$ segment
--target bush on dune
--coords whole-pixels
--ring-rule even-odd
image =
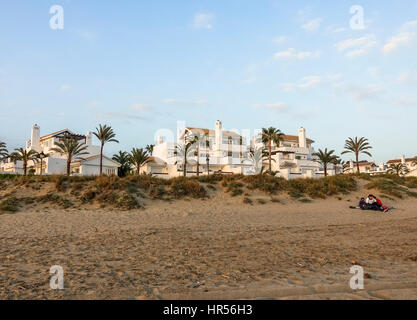
[[[389,196],[393,196],[399,198],[403,198],[404,194],[413,197],[417,197],[417,193],[413,191],[408,190],[408,188],[417,188],[417,177],[402,177],[395,175],[382,175],[380,176],[372,177],[371,181],[365,185],[365,188],[370,189],[377,189],[382,193]]]
[[[6,199],[0,201],[0,213],[4,212],[13,213],[18,211],[19,209],[19,201],[17,198],[13,197]]]
[[[171,194],[176,198],[181,198],[189,196],[195,198],[205,198],[207,195],[207,193],[203,186],[202,186],[195,180],[182,177],[178,177],[180,178],[175,178],[170,180],[170,184],[169,189]]]

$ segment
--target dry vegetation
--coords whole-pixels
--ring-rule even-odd
[[[143,209],[146,199],[170,201],[183,198],[208,198],[211,192],[224,192],[232,197],[241,197],[243,203],[252,205],[255,201],[249,198],[256,191],[260,192],[271,197],[271,202],[279,202],[275,195],[284,193],[301,202],[310,202],[314,199],[321,199],[340,194],[347,194],[358,188],[358,179],[364,179],[368,180],[364,188],[378,190],[387,197],[391,196],[401,198],[405,196],[417,197],[417,193],[411,190],[417,188],[417,178],[407,178],[390,175],[374,177],[366,176],[341,175],[318,179],[297,179],[289,181],[266,174],[252,176],[234,175],[226,176],[216,175],[188,178],[176,178],[168,180],[157,178],[145,174],[138,176],[129,176],[121,178],[115,176],[87,177],[43,176],[26,176],[0,175],[0,213],[8,212],[12,213],[26,207],[49,206],[56,206],[64,209],[71,208],[83,208],[106,207],[121,210]],[[265,200],[256,199],[256,204],[265,204]]]

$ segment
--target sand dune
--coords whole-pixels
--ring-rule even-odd
[[[233,198],[221,192],[211,194],[211,198],[204,200],[180,200],[172,202],[149,200],[144,210],[123,211],[107,210],[49,209],[27,210],[14,214],[0,215],[0,299],[257,299],[417,299],[417,200],[412,198],[387,201],[397,209],[387,214],[349,209],[349,205],[355,204],[361,193],[355,192],[344,196],[304,203],[279,195],[281,203],[243,204],[241,197]],[[349,288],[350,268],[353,263],[361,265],[366,273],[365,290],[353,291]],[[64,269],[65,290],[56,291],[49,289],[49,267],[60,264]],[[253,194],[253,199],[271,199],[263,194]]]

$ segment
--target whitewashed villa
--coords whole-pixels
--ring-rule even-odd
[[[407,170],[406,176],[416,176],[417,178],[417,166],[416,162],[417,160],[417,156],[412,158],[406,158],[405,154],[404,156],[403,154],[400,159],[393,159],[388,161],[387,164],[388,167],[399,163],[403,164],[403,165]]]
[[[39,153],[43,152],[49,156],[38,162],[28,161],[28,170],[33,169],[35,174],[40,174],[42,169],[42,174],[66,174],[66,156],[50,150],[55,147],[56,142],[60,142],[64,138],[71,138],[76,140],[87,146],[86,150],[87,154],[73,160],[71,164],[71,175],[99,175],[100,169],[100,146],[93,145],[93,133],[88,131],[86,135],[76,134],[67,129],[60,130],[40,137],[40,126],[34,125],[31,131],[31,139],[26,142],[26,151],[33,150]],[[23,161],[12,162],[10,158],[3,160],[0,164],[0,172],[20,174],[23,174]],[[103,160],[103,173],[109,175],[117,174],[120,164],[104,155]]]
[[[197,174],[197,160],[199,163],[199,170],[200,174],[220,172],[224,174],[243,174],[252,167],[250,163],[245,164],[243,160],[248,158],[249,148],[244,137],[234,132],[223,130],[221,121],[216,121],[214,129],[210,129],[187,127],[177,130],[177,142],[166,142],[164,137],[157,137],[157,143],[153,150],[151,160],[144,168],[145,172],[160,176],[165,176],[174,177],[183,175],[183,157],[178,151],[178,146],[183,146],[186,142],[187,136],[200,135],[205,138],[198,143],[199,158],[197,159],[197,145],[193,147],[192,151],[188,157],[187,164],[187,176],[193,176]]]
[[[359,161],[359,172],[362,173],[373,175],[383,174],[387,173],[387,165],[383,162],[382,162],[377,165],[374,161]],[[346,174],[357,173],[357,163],[352,160],[349,161],[349,162],[345,164],[343,168],[343,172]]]
[[[178,129],[175,141],[166,141],[166,137],[158,136],[149,161],[142,167],[141,171],[158,177],[167,178],[182,176],[184,172],[184,155],[181,151],[181,147],[185,145],[189,137],[200,136],[200,141],[194,145],[187,153],[187,176],[196,176],[198,171],[202,175],[217,173],[226,174],[241,174],[248,175],[260,173],[262,168],[268,169],[268,161],[261,151],[268,148],[261,142],[261,133],[256,133],[250,139],[250,133],[246,137],[233,131],[224,130],[222,121],[216,121],[213,129],[186,127]],[[64,138],[70,138],[75,139],[87,147],[87,154],[73,160],[71,164],[71,175],[99,175],[100,169],[100,146],[93,144],[93,133],[88,131],[86,135],[75,134],[67,128],[42,136],[40,134],[40,126],[34,125],[31,130],[31,139],[26,142],[26,149],[49,155],[41,161],[29,161],[27,169],[35,174],[66,174],[66,156],[51,150]],[[324,171],[322,165],[315,160],[314,153],[313,140],[306,137],[306,128],[300,128],[297,135],[283,135],[283,139],[279,146],[272,143],[272,169],[277,175],[286,179],[324,177]],[[406,176],[417,176],[416,158],[406,158],[403,154],[400,159],[394,159],[378,165],[371,161],[359,161],[360,172],[373,175],[387,173],[390,165],[398,163],[402,163],[407,169]],[[0,173],[23,174],[23,161],[12,162],[10,158],[0,162]],[[355,173],[357,169],[356,163],[351,160],[343,166],[328,165],[328,175]],[[116,175],[121,164],[103,155],[103,173],[107,175]]]
[[[312,145],[315,141],[306,137],[306,128],[300,128],[298,131],[298,135],[284,135],[283,140],[278,147],[276,144],[272,143],[272,171],[278,171],[277,176],[280,176],[286,179],[303,178],[309,178],[324,177],[324,170],[320,164],[315,159],[312,155],[315,151]],[[266,149],[266,146],[262,143],[261,136],[261,132],[252,138],[251,147],[255,150],[261,148]],[[342,168],[337,166],[335,168],[331,163],[328,168],[328,175],[333,175],[341,173]],[[264,166],[266,166],[266,160],[264,160]]]
[[[186,127],[177,131],[177,142],[167,142],[163,137],[157,137],[157,143],[153,150],[151,161],[141,170],[162,177],[183,176],[183,162],[176,149],[178,145],[184,145],[187,135],[199,134],[205,136],[205,140],[198,143],[199,155],[199,174],[204,175],[208,173],[237,174],[249,175],[259,173],[261,166],[267,166],[261,155],[256,160],[250,152],[267,148],[260,140],[261,134],[256,134],[249,143],[245,137],[232,131],[223,130],[222,122],[217,120],[213,129]],[[287,179],[323,177],[325,172],[319,163],[315,161],[312,155],[314,151],[312,145],[314,141],[306,137],[306,130],[301,128],[298,135],[284,135],[282,143],[279,147],[273,144],[272,149],[272,171],[278,171],[277,175]],[[187,160],[187,176],[193,176],[197,174],[197,156],[195,147]],[[330,166],[327,174],[331,175],[342,172],[342,168]],[[260,160],[259,164],[253,163]]]

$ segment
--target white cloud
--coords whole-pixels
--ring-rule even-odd
[[[289,48],[289,49],[275,53],[274,58],[277,59],[289,59],[294,58],[298,60],[303,60],[307,58],[316,58],[320,57],[321,53],[320,51],[316,51],[314,52],[308,51],[298,52],[293,48]]]
[[[354,57],[362,55],[369,51],[373,47],[378,44],[373,34],[369,34],[359,38],[353,38],[342,41],[335,44],[336,49],[341,52],[345,52],[346,57]]]
[[[184,100],[172,98],[168,98],[164,100],[164,103],[168,104],[179,105],[203,105],[207,103],[206,101],[202,99],[192,100]]]
[[[101,103],[100,101],[94,100],[95,101],[91,101],[87,104],[87,108],[90,109],[96,109],[99,105],[100,107]]]
[[[135,104],[131,106],[131,109],[134,110],[139,111],[143,111],[151,109],[151,106],[144,104]]]
[[[96,37],[95,33],[92,32],[87,30],[78,29],[74,31],[78,34],[77,35],[86,40],[94,40]]]
[[[406,72],[401,74],[397,77],[397,83],[402,84],[412,84],[417,83],[417,74],[410,72]]]
[[[281,101],[279,102],[268,104],[256,104],[252,106],[255,108],[266,108],[272,110],[270,111],[279,112],[285,112],[289,110],[289,105],[286,103]]]
[[[333,82],[339,79],[342,76],[339,74],[333,74],[329,75],[323,76],[312,75],[301,78],[298,82],[292,83],[284,83],[280,85],[283,87],[284,91],[292,91],[296,89],[305,89],[314,88],[322,84]]]
[[[63,91],[68,91],[72,89],[72,87],[68,84],[63,84],[60,86],[60,90]]]
[[[360,101],[376,98],[378,94],[382,92],[382,87],[379,85],[369,85],[365,86],[351,86],[347,88],[348,93],[352,96],[355,100]]]
[[[383,48],[383,53],[388,54],[394,51],[395,51],[401,46],[410,44],[414,39],[415,38],[415,34],[411,32],[404,32],[396,35],[390,38],[386,43]]]
[[[255,83],[257,79],[254,77],[252,78],[248,78],[244,80],[244,83],[248,84]]]
[[[322,20],[321,18],[317,18],[312,20],[311,20],[301,26],[305,31],[310,32],[317,32],[320,27]]]
[[[331,34],[332,33],[338,33],[343,32],[347,30],[346,28],[340,27],[342,28],[330,29]]]
[[[283,43],[286,42],[287,38],[284,36],[280,36],[276,38],[272,41],[276,44],[278,44],[278,45]]]
[[[194,16],[194,20],[193,24],[196,29],[207,29],[209,30],[213,28],[213,25],[215,17],[213,14],[209,13],[198,13]]]
[[[417,20],[412,20],[414,21],[409,21],[403,24],[402,28],[401,26],[401,31],[403,32],[413,30],[417,27]]]
[[[399,105],[397,106],[408,107],[412,107],[417,106],[417,99],[415,99],[408,97],[400,97],[396,99],[394,99],[394,104]]]

